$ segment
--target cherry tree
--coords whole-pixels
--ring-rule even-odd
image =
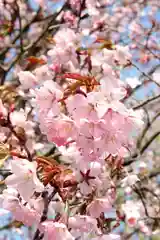
[[[21,227],[26,226],[30,230],[28,239],[37,240],[43,239],[72,240],[89,240],[130,239],[137,232],[139,237],[155,237],[159,235],[160,209],[160,193],[157,180],[160,173],[159,156],[158,148],[160,131],[158,121],[160,116],[159,101],[160,76],[159,63],[159,2],[155,0],[148,1],[80,0],[69,0],[63,1],[47,0],[24,1],[20,0],[0,0],[0,84],[0,141],[1,207],[11,212],[13,217],[12,222],[5,226],[11,230],[15,228],[23,234]],[[121,223],[126,223],[123,231],[118,230]]]

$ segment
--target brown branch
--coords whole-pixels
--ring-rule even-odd
[[[140,104],[134,107],[133,106],[133,110],[136,110],[141,108],[145,106],[155,100],[160,98],[160,94],[158,95],[148,99]]]
[[[48,196],[48,192],[44,192],[42,195],[42,196],[44,200],[44,208],[40,221],[40,223],[46,220],[47,218],[48,209],[50,201],[52,200],[55,195],[57,191],[55,190],[49,195],[51,196]],[[38,240],[42,239],[43,233],[41,237],[39,229],[37,229],[34,235],[33,240]]]
[[[44,192],[42,195],[44,202],[44,208],[40,221],[40,223],[46,220],[47,216],[49,202],[48,201],[48,192]],[[33,240],[39,240],[39,237],[40,233],[39,229],[37,229],[34,235]]]
[[[154,81],[152,77],[150,76],[151,72],[151,70],[148,74],[146,73],[141,71],[141,70],[137,65],[132,62],[132,64],[131,62],[132,66],[134,66],[141,74],[140,78],[145,77],[152,82],[154,82],[159,88],[160,86],[160,84]]]
[[[41,10],[41,8],[39,8],[37,12],[37,13],[28,24],[26,24],[22,30],[22,33],[26,32],[28,30],[32,23],[34,23],[38,16]],[[1,52],[0,57],[2,59],[8,51],[10,48],[11,47],[8,47],[6,48]],[[20,37],[20,33],[21,35],[20,31],[15,37],[12,42],[13,45]]]
[[[137,141],[137,145],[136,143],[138,149],[139,147],[140,149],[141,143],[147,132],[152,125],[160,115],[160,111],[159,113],[157,113],[154,117],[151,122],[148,121],[140,136]]]
[[[159,167],[155,169],[150,172],[149,177],[150,178],[156,177],[156,176],[160,174],[160,167]]]
[[[123,97],[125,98],[121,101],[124,102],[130,97],[137,91],[141,88],[145,86],[146,84],[146,82],[142,82],[141,84],[136,86],[135,88],[131,89],[130,93],[125,97]],[[149,80],[148,83],[150,82]]]
[[[25,52],[29,52],[32,48],[38,44],[41,39],[42,39],[49,29],[49,28],[56,19],[57,17],[62,11],[64,7],[64,5],[59,12],[54,14],[52,18],[49,22],[47,26],[43,31],[41,34],[35,41],[25,48],[23,48],[23,51],[22,51],[17,55],[9,66],[5,71],[2,78],[1,79],[1,85],[3,85],[5,81],[5,78],[8,73],[15,64],[19,61],[21,57]],[[59,25],[56,25],[55,28],[58,29],[59,27]],[[20,35],[19,36],[20,38]]]
[[[135,229],[135,230],[123,237],[123,240],[127,240],[131,239],[131,237],[135,234],[139,232],[139,229]]]
[[[66,6],[66,4],[64,4],[60,10],[60,11],[54,14],[53,14],[52,18],[48,23],[48,24],[44,29],[42,33],[40,35],[35,41],[25,48],[25,51],[30,51],[34,45],[35,46],[38,42],[39,44],[39,42],[45,35],[48,31],[51,26],[55,21],[59,14],[63,11]],[[56,25],[52,27],[56,29],[56,30],[58,29],[60,25]]]
[[[26,145],[26,140],[25,135],[22,136],[17,133],[10,120],[10,113],[8,113],[7,119],[3,119],[5,120],[0,124],[4,127],[7,127],[16,138],[19,142],[20,146],[22,146],[26,152],[27,156],[29,161],[32,161],[32,156],[29,150]]]
[[[141,149],[140,152],[141,156],[144,152],[155,139],[160,135],[160,131],[157,132],[150,137],[150,138]]]
[[[20,43],[21,54],[22,52],[23,54],[23,33],[22,26],[22,22],[20,14],[20,10],[17,1],[16,3],[18,16],[19,28]]]
[[[158,200],[160,204],[160,197],[152,190],[146,187],[141,187],[140,190],[146,192],[148,192],[158,199]]]
[[[130,97],[137,91],[141,88],[145,86],[147,82],[148,83],[152,83],[151,82],[155,83],[159,88],[160,86],[160,84],[159,84],[153,80],[153,78],[149,76],[152,75],[157,69],[158,67],[159,69],[159,65],[156,65],[158,66],[152,68],[147,74],[141,71],[139,67],[132,63],[129,63],[136,68],[141,74],[139,78],[140,79],[144,77],[144,76],[147,77],[148,80],[146,81],[148,82],[144,81],[139,85],[138,85],[130,91],[129,95],[128,95],[121,101],[124,102]]]
[[[144,152],[155,139],[160,135],[160,131],[157,132],[151,136],[149,140],[148,140],[140,150],[140,152],[139,150],[140,154],[141,156]],[[125,159],[123,166],[127,166],[131,164],[135,161],[137,160],[135,159],[139,156],[138,152],[135,152],[132,156]]]

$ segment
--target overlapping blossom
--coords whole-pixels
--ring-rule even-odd
[[[53,38],[46,56],[44,65],[32,71],[20,71],[18,75],[22,90],[26,92],[34,116],[38,122],[36,130],[42,133],[41,139],[46,139],[57,147],[58,151],[57,155],[52,152],[45,156],[39,156],[34,152],[30,155],[26,139],[20,144],[25,148],[26,156],[21,153],[11,159],[11,175],[4,179],[8,190],[4,190],[2,198],[3,206],[12,212],[15,219],[29,226],[36,224],[37,230],[34,239],[59,240],[72,240],[77,239],[86,240],[90,239],[98,240],[121,239],[112,233],[112,228],[107,226],[104,214],[113,209],[116,199],[116,184],[114,180],[114,172],[121,170],[125,151],[129,150],[132,144],[132,132],[140,128],[143,123],[141,116],[124,105],[123,100],[127,93],[124,85],[120,80],[120,68],[130,63],[131,57],[128,47],[117,45],[108,47],[105,38],[97,34],[91,35],[95,38],[88,47],[82,47],[84,39],[90,33],[88,29],[83,29],[82,34],[78,28],[69,28],[64,23]],[[0,104],[0,113],[16,137],[20,140],[14,128],[20,126],[26,133],[31,125],[24,111],[8,111],[9,120],[2,102]],[[138,223],[141,218],[139,206],[132,207],[132,202],[128,202],[123,205],[121,210],[125,215],[127,224],[132,227],[137,225],[145,230],[145,222]],[[97,17],[104,9],[99,10],[100,1],[94,1],[86,0],[87,13],[91,19],[91,24],[94,29],[98,28],[104,21],[98,21]],[[122,179],[122,187],[133,186],[139,179],[135,175]],[[71,8],[77,11],[81,1],[69,1]],[[36,1],[43,7],[46,1]],[[117,214],[116,222],[119,222],[121,216]],[[101,0],[101,4],[110,4]],[[71,15],[67,12],[68,17],[71,21]],[[59,160],[55,159],[58,154]]]

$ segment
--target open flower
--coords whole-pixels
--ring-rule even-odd
[[[17,189],[12,188],[8,188],[4,190],[2,196],[1,194],[2,203],[2,207],[7,210],[12,212],[14,219],[18,221],[22,222],[27,226],[33,226],[33,224],[38,223],[40,220],[40,214],[34,209],[29,206],[29,204],[25,205],[24,206],[22,201],[21,203],[18,197],[18,191],[15,190]]]
[[[136,176],[138,175],[133,175],[135,174],[131,175],[130,175],[126,177],[121,181],[122,183],[122,187],[132,186],[133,185],[138,181],[140,181],[138,177]]]
[[[25,113],[23,109],[19,110],[21,111],[13,111],[10,115],[10,119],[13,126],[17,126],[20,127],[25,128],[27,124],[26,119],[27,118]]]
[[[87,94],[87,96],[88,102],[92,104],[97,112],[99,118],[103,117],[108,110],[108,109],[112,109],[120,113],[126,113],[127,110],[123,103],[120,102],[120,100],[124,98],[126,94],[126,90],[120,86],[115,77],[115,76],[110,75],[113,73],[108,70],[107,75],[107,77],[102,78],[100,81],[100,91],[95,92],[91,92]]]
[[[63,94],[60,88],[56,83],[51,80],[46,80],[41,86],[41,87],[34,90],[33,93],[35,96],[35,101],[37,105],[39,110],[42,111],[47,110],[44,112],[46,112],[50,109],[52,109],[55,114],[57,114],[60,112],[58,106],[58,100],[62,98]]]
[[[124,212],[126,217],[126,221],[129,226],[131,227],[135,227],[138,221],[141,217],[141,211],[140,213],[141,207],[141,206],[130,200],[126,202],[126,203],[122,205],[122,209]]]
[[[130,60],[132,56],[129,52],[129,50],[128,46],[123,46],[117,45],[116,47],[115,54],[115,58],[119,63],[123,65],[127,63],[127,61],[128,61]]]
[[[97,220],[89,216],[83,215],[75,215],[74,217],[70,217],[69,220],[69,227],[75,229],[81,230],[83,232],[87,232],[96,231],[97,229]]]
[[[46,222],[41,223],[40,228],[41,232],[45,233],[44,234],[44,240],[53,240],[51,239],[58,240],[74,240],[73,236],[71,235],[66,226],[62,223],[49,221],[44,221]]]
[[[75,136],[77,131],[76,128],[74,121],[73,121],[68,117],[64,115],[62,116],[64,117],[60,116],[56,118],[54,118],[49,116],[44,122],[44,126],[41,126],[44,128],[44,132],[45,132],[48,138],[48,140],[55,143],[59,146],[65,145],[70,137],[70,139],[72,138],[73,140]]]
[[[101,175],[102,169],[101,164],[98,162],[91,162],[88,167],[81,161],[79,164],[78,168],[79,168],[76,174],[76,178],[79,182],[78,187],[79,187],[82,194],[87,195],[91,193],[93,189],[97,188],[97,189],[101,186],[102,182],[100,178],[100,173]]]
[[[93,217],[98,218],[102,212],[106,212],[110,210],[112,207],[112,202],[110,198],[109,197],[105,197],[103,198],[97,198],[95,199],[88,205],[87,210],[90,214]]]
[[[29,89],[37,85],[38,81],[38,79],[29,71],[20,71],[18,74],[19,80],[22,85],[23,89]]]
[[[13,173],[12,175],[8,176],[5,180],[6,185],[10,187],[12,187],[18,190],[18,191],[24,199],[26,201],[28,201],[35,191],[39,192],[43,191],[44,186],[43,185],[39,180],[37,177],[36,171],[37,163],[35,162],[29,162],[29,161],[25,159],[20,159],[16,158],[12,160],[11,161],[11,170]]]

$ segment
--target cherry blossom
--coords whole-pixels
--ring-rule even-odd
[[[127,60],[128,62],[131,58],[131,54],[130,54],[128,46],[125,47],[118,45],[116,47],[115,55],[115,59],[123,65],[127,63]]]
[[[26,115],[23,109],[19,110],[21,111],[13,111],[10,115],[10,119],[13,126],[16,126],[24,128],[26,127]]]
[[[80,170],[76,173],[76,179],[80,182],[78,186],[79,186],[81,193],[86,194],[88,194],[92,192],[94,187],[98,189],[101,185],[102,183],[100,175],[101,173],[101,164],[98,162],[91,162],[87,169],[85,165],[83,166],[82,162],[80,162],[80,167],[79,165]]]
[[[95,231],[95,233],[98,229],[97,228],[97,223],[96,219],[93,218],[89,216],[83,215],[85,216],[81,215],[75,215],[74,217],[70,217],[69,220],[69,226],[74,229],[77,229],[84,232],[88,232]]]
[[[34,106],[36,103],[39,107],[38,111],[41,113],[39,114],[43,114],[44,111],[44,114],[48,111],[52,109],[53,109],[52,112],[53,114],[58,115],[60,112],[60,107],[58,103],[58,100],[62,98],[63,95],[62,94],[61,90],[57,85],[57,84],[50,80],[48,80],[44,82],[43,85],[31,92],[33,95],[34,97],[35,95]]]
[[[47,134],[48,138],[49,141],[54,142],[59,146],[65,145],[69,139],[70,138],[74,139],[74,137],[76,134],[76,127],[74,122],[69,118],[65,116],[63,116],[63,118],[58,117],[54,119],[52,115],[45,119],[45,126],[43,125],[42,129],[44,129],[44,132]]]
[[[44,234],[44,239],[49,240],[54,238],[56,240],[60,239],[65,240],[74,240],[74,239],[70,233],[67,229],[67,227],[62,223],[48,221],[41,223],[40,229]]]
[[[136,204],[132,201],[127,201],[126,203],[122,205],[122,208],[124,212],[126,217],[126,221],[128,225],[132,227],[137,226],[135,225],[139,222],[137,221],[143,216],[140,214],[140,210],[141,206],[138,204]]]
[[[18,73],[19,79],[19,80],[21,83],[24,89],[28,89],[33,87],[37,85],[38,80],[37,79],[31,72],[27,71],[21,71]]]
[[[24,223],[25,225],[30,226],[31,226],[36,223],[37,223],[37,225],[40,220],[40,216],[38,213],[38,212],[31,208],[30,207],[29,205],[25,205],[25,206],[21,203],[20,202],[18,198],[18,192],[14,189],[16,188],[7,188],[7,189],[3,191],[3,195],[1,197],[3,200],[2,204],[3,208],[4,208],[12,212],[13,216],[16,220]]]
[[[96,199],[92,201],[92,203],[88,205],[87,209],[89,213],[91,216],[96,218],[100,216],[101,213],[106,212],[110,210],[111,210],[112,206],[112,202],[110,198],[106,197],[102,198],[96,198]]]
[[[153,158],[154,154],[145,156],[144,152],[151,144],[155,136],[158,140],[159,131],[152,136],[149,131],[149,127],[158,119],[160,110],[156,110],[157,116],[150,114],[151,110],[149,106],[152,99],[140,102],[132,101],[136,96],[137,90],[153,82],[156,90],[159,86],[159,68],[151,69],[147,65],[152,59],[158,61],[158,54],[157,36],[158,22],[156,18],[158,9],[157,3],[153,0],[149,3],[108,0],[68,0],[63,1],[51,0],[36,0],[37,8],[34,8],[30,2],[9,0],[5,1],[0,1],[0,12],[1,20],[0,38],[4,44],[0,44],[1,55],[0,76],[1,83],[0,92],[0,160],[5,161],[0,170],[5,173],[0,184],[6,185],[0,197],[0,203],[2,207],[12,212],[14,220],[19,221],[32,229],[31,239],[58,240],[102,240],[125,239],[131,228],[135,228],[146,236],[151,236],[153,231],[152,226],[157,226],[159,209],[155,203],[155,211],[145,206],[148,195],[154,196],[153,201],[157,201],[159,192],[152,190],[148,186],[155,173],[149,174],[146,169],[144,158]],[[113,234],[122,220],[127,226],[124,233]],[[152,28],[144,26],[143,20],[146,24],[146,15],[148,15],[148,23]],[[135,171],[134,166],[139,162],[139,171]],[[108,217],[113,210],[116,215],[112,218]],[[131,78],[133,72],[139,73]],[[135,137],[140,132],[140,138]],[[143,120],[147,122],[143,126]]]
[[[130,175],[126,177],[122,180],[122,187],[132,186],[133,185],[137,182],[140,181],[138,177],[136,176],[138,175]]]
[[[39,180],[37,177],[36,170],[37,165],[36,162],[29,162],[29,161],[25,159],[20,159],[16,158],[11,161],[11,170],[13,173],[13,174],[7,177],[5,181],[7,185],[8,186],[12,187],[18,190],[18,191],[24,199],[24,200],[28,201],[35,191],[39,192],[43,191],[43,185]]]

